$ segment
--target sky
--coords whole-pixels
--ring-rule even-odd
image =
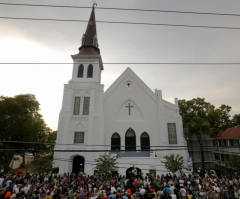
[[[240,63],[240,30],[194,28],[116,24],[109,24],[97,23],[97,30],[99,47],[101,51],[103,62],[236,62]],[[175,97],[187,100],[198,97],[202,97],[217,107],[223,103],[232,107],[232,114],[240,113],[240,65],[148,65],[120,64],[122,65],[104,65],[101,82],[106,90],[128,66],[153,90],[157,88],[162,90],[164,99],[173,102]],[[0,19],[0,62],[63,62],[72,63],[70,55],[77,53],[81,43],[81,38],[86,28],[87,23],[73,22],[39,21],[10,20]],[[0,64],[0,95],[7,96],[14,96],[20,94],[34,94],[39,102],[43,118],[49,127],[56,131],[58,123],[58,116],[61,108],[63,93],[63,87],[71,78],[73,64],[65,65],[24,65]],[[166,13],[105,10],[96,9],[96,20],[160,23],[240,27],[240,17]],[[240,1],[234,0],[146,0],[94,0],[99,7],[135,8],[207,12],[233,13],[240,14]],[[76,19],[89,20],[91,9],[82,9],[35,7],[13,6],[0,5],[0,16],[17,17]],[[0,2],[65,5],[86,6],[92,6],[93,1],[81,0],[40,0],[10,0],[6,1],[0,0]]]

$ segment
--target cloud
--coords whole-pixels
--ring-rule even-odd
[[[102,55],[104,62],[223,62],[239,62],[240,50],[239,30],[217,30],[211,29],[168,27],[160,26],[143,26],[107,24],[97,23],[98,38]],[[207,101],[216,105],[225,104],[233,106],[233,113],[240,112],[239,102],[240,98],[239,92],[240,88],[239,76],[240,72],[240,66],[234,66],[166,65],[126,65],[104,65],[105,69],[102,74],[102,82],[105,86],[105,90],[123,72],[126,67],[131,67],[143,80],[152,89],[158,88],[163,90],[163,97],[171,101],[176,97],[190,99],[196,97],[205,97]],[[25,62],[38,61],[72,62],[70,55],[76,53],[81,43],[81,39],[86,27],[86,23],[72,23],[37,21],[11,21],[1,20],[0,44],[0,61],[21,61]],[[34,65],[30,66],[12,65],[0,66],[0,91],[2,95],[13,95],[32,92],[40,102],[44,118],[51,127],[56,129],[59,111],[61,107],[63,86],[71,77],[72,69],[71,65]],[[127,21],[203,25],[240,26],[238,18],[228,17],[199,16],[174,14],[109,11],[96,9],[97,20]],[[234,9],[239,7],[240,3],[235,1],[226,2],[222,0],[205,1],[171,0],[173,1],[131,0],[124,1],[108,0],[97,0],[98,6],[107,7],[126,7],[150,9],[183,10],[206,11],[219,10],[219,12],[230,12]],[[1,16],[77,19],[89,19],[90,9],[70,9],[36,8],[16,6],[1,6]],[[58,4],[90,6],[89,1],[77,2],[73,0],[51,1],[51,4]],[[43,4],[50,1],[42,1]]]

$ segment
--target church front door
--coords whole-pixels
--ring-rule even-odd
[[[72,173],[79,174],[80,172],[84,172],[84,164],[85,162],[84,157],[80,156],[76,156],[73,158]]]

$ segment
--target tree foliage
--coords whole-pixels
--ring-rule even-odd
[[[213,113],[209,115],[211,127],[211,130],[210,135],[216,135],[221,131],[223,131],[227,129],[228,128],[232,127],[232,122],[230,112],[232,108],[230,106],[226,105],[221,105],[220,107],[216,108],[215,108]]]
[[[41,173],[48,172],[52,170],[52,162],[53,154],[51,153],[47,154],[40,154],[34,157],[34,159],[31,163],[31,170],[32,172]]]
[[[215,135],[221,131],[226,129],[232,126],[232,122],[230,118],[231,117],[230,115],[231,107],[226,105],[222,105],[218,108],[215,107],[215,106],[208,102],[206,102],[204,98],[194,98],[191,100],[179,100],[179,103],[180,113],[183,119],[183,126],[187,129],[188,135],[195,135],[200,136],[204,134],[206,134],[211,135],[209,136]]]
[[[45,137],[45,142],[48,143],[50,143],[45,146],[46,147],[46,151],[41,152],[36,154],[33,161],[31,163],[31,171],[34,172],[42,173],[51,171],[53,168],[52,169],[53,155],[53,151],[56,139],[57,132],[55,131],[52,132],[48,132]]]
[[[95,161],[96,161],[96,174],[100,176],[107,176],[111,175],[113,171],[117,171],[117,158],[112,156],[109,154],[102,154],[104,155],[100,155]]]
[[[239,126],[240,124],[240,114],[235,114],[232,119],[232,122],[233,126]]]
[[[179,102],[180,114],[182,115],[184,128],[187,128],[189,134],[199,134],[201,133],[210,127],[210,124],[207,118],[209,112],[211,112],[213,108],[210,104],[210,103],[205,102],[205,100],[201,98],[196,98],[198,99],[193,99],[188,101],[184,100],[180,100]]]
[[[169,170],[170,172],[175,173],[178,171],[181,171],[184,167],[184,160],[182,156],[178,154],[176,156],[173,154],[168,155],[170,156],[164,156],[164,160],[161,162],[164,164],[165,168]]]
[[[39,111],[39,104],[34,95],[27,94],[25,95],[18,95],[14,97],[8,97],[0,96],[0,148],[7,150],[0,153],[0,167],[3,169],[7,169],[13,154],[19,153],[30,152],[39,153],[40,150],[46,149],[46,146],[41,144],[19,143],[15,143],[3,142],[6,141],[10,141],[33,142],[46,142],[47,136],[51,131],[46,125]],[[15,151],[11,149],[19,149]]]
[[[204,161],[205,163],[204,156],[202,136],[205,135],[213,136],[226,129],[232,126],[232,122],[230,116],[231,107],[226,105],[222,105],[217,108],[209,102],[206,102],[204,98],[194,98],[190,100],[179,100],[180,113],[183,119],[183,127],[187,130],[186,137],[196,136],[198,142],[200,146],[201,160],[202,167],[204,170]]]

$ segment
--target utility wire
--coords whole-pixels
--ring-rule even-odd
[[[102,64],[109,65],[240,65],[240,62],[105,62]],[[38,65],[59,65],[76,64],[82,64],[79,62],[72,63],[68,62],[0,62],[0,65]]]
[[[13,143],[28,144],[35,144],[50,145],[70,145],[79,146],[76,144],[63,144],[51,142],[34,142],[22,141],[18,141],[14,140],[16,141],[8,140],[4,140],[0,141],[0,143]],[[151,146],[154,147],[186,147],[185,145],[171,146],[165,145],[167,146],[163,146],[157,145],[159,146]],[[112,145],[108,144],[110,145],[102,144],[104,145],[83,145],[86,146],[118,146],[120,145]],[[119,147],[124,147],[124,145],[122,145]],[[135,147],[139,147],[141,146],[137,146]]]
[[[102,153],[104,152],[117,153],[111,150],[85,150],[87,149],[81,150],[77,149],[71,150],[67,149],[63,150],[64,149],[58,150],[40,149],[32,149],[34,148],[26,149],[18,149],[0,148],[0,151],[20,151],[37,152],[62,152],[60,153],[67,152],[74,152],[91,153]],[[158,149],[151,149],[147,151],[137,150],[133,151],[119,150],[117,154],[120,152],[137,152],[135,153],[142,152],[149,152],[166,151],[178,151],[187,150],[191,152],[194,151],[201,151],[196,149],[195,150],[190,148],[184,147],[186,148],[180,148],[176,149],[172,148]],[[216,153],[224,153],[225,151],[220,148],[220,149],[216,147],[215,150]],[[227,153],[235,154],[239,155],[239,153],[235,152],[233,152],[227,151]],[[213,149],[214,148],[208,150],[205,147],[204,151],[212,151]],[[233,148],[237,148],[239,147],[235,147]],[[200,148],[199,146],[198,148]]]
[[[17,141],[11,141],[5,140],[7,141],[0,141],[0,143],[6,143],[19,144],[23,144],[46,145],[60,145],[69,146],[67,145],[74,146],[78,146],[80,147],[82,145],[73,144],[65,144],[49,142],[35,142]],[[156,148],[184,148],[188,146],[185,145],[172,145],[174,146],[168,145],[152,145],[149,147]],[[90,146],[99,147],[125,147],[125,145],[118,145],[104,144],[100,145],[98,144],[96,145],[83,145],[85,147],[92,147]],[[129,145],[129,147],[141,147],[141,145]],[[216,146],[204,146],[204,148],[216,148]],[[187,148],[199,148],[199,146],[191,146]],[[228,148],[238,148],[238,146],[228,146]],[[220,146],[219,148],[221,148]]]
[[[73,159],[69,159],[59,158],[55,158],[52,160],[60,160],[64,161],[73,162]],[[154,165],[153,164],[139,163],[132,163],[131,161],[131,164],[136,165],[141,165],[152,166]],[[96,161],[94,161],[86,160],[85,163],[89,163],[97,165]],[[119,162],[116,164],[125,165],[129,165],[129,163],[123,163]],[[154,166],[160,166],[164,166],[164,164],[155,164]]]
[[[138,22],[120,21],[112,21],[98,20],[95,22],[99,23],[112,24],[119,24],[138,25],[157,26],[179,27],[190,28],[197,28],[216,29],[235,30],[240,30],[240,27],[224,26],[215,26],[201,25],[197,25],[179,24],[159,23],[142,22]],[[41,18],[23,17],[14,17],[0,16],[0,19],[11,20],[22,20],[41,21],[48,21],[67,22],[84,22],[84,23],[88,22],[88,20],[72,19],[67,19],[49,18]]]
[[[56,160],[61,161],[72,162],[72,160],[62,159],[53,159]],[[96,166],[98,164],[94,163],[86,162],[84,163],[88,165],[92,165]],[[118,166],[116,167],[119,168],[127,169],[130,167]],[[168,170],[155,170],[157,171],[168,172]],[[149,171],[149,169],[143,169],[145,168],[141,169],[141,170],[145,170]],[[158,165],[152,165],[152,164],[149,166],[160,166]],[[135,164],[138,165],[143,165],[141,164]],[[134,163],[133,165],[135,165]],[[163,164],[162,166],[164,166]]]
[[[59,149],[52,150],[46,149],[35,149],[31,148],[27,149],[9,149],[1,148],[0,151],[27,151],[46,152],[50,151],[59,152],[101,152],[113,152],[114,154],[114,151],[107,149],[76,149],[63,149],[59,150]],[[145,151],[140,150],[142,149],[137,149],[134,151],[119,150],[118,152],[143,152],[160,151],[177,150],[185,150],[188,148],[186,147],[184,148],[180,148],[176,149],[172,148],[162,149],[152,149]]]
[[[146,12],[151,12],[168,13],[187,14],[205,15],[224,16],[230,16],[239,17],[240,15],[240,14],[233,13],[229,13],[211,12],[205,12],[191,11],[173,10],[152,9],[148,9],[132,8],[125,8],[107,7],[100,7],[98,6],[94,8],[96,9],[103,10],[110,10],[127,11]],[[42,7],[61,8],[69,8],[86,9],[90,9],[93,7],[88,6],[84,6],[66,5],[62,5],[44,4],[39,4],[21,3],[13,3],[1,2],[0,5],[14,6],[18,6],[37,7]]]

